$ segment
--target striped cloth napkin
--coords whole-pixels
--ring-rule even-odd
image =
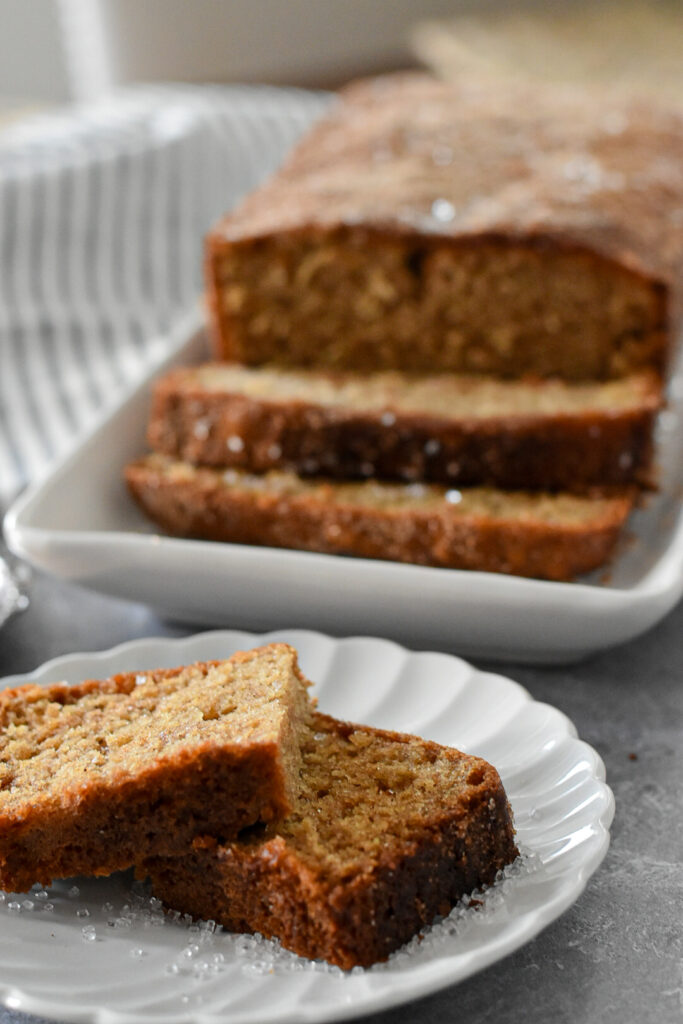
[[[11,126],[0,135],[0,507],[81,438],[96,418],[137,381],[164,350],[164,331],[195,303],[200,292],[202,236],[214,220],[278,165],[294,141],[330,103],[328,95],[267,87],[159,86],[125,90],[104,102]]]

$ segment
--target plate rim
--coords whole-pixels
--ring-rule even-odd
[[[596,840],[574,874],[554,897],[520,916],[514,933],[476,951],[476,963],[448,973],[438,960],[420,965],[417,978],[407,972],[393,977],[391,989],[367,992],[353,1005],[335,1004],[321,1017],[319,1010],[307,1012],[304,1005],[298,1005],[283,1015],[261,1015],[258,1020],[280,1024],[297,1021],[320,1022],[348,1020],[405,1005],[459,983],[512,954],[537,936],[578,900],[607,853],[615,807],[614,795],[606,780],[605,765],[599,753],[579,736],[571,719],[555,706],[535,699],[523,685],[499,672],[479,669],[464,658],[443,652],[412,650],[391,639],[361,634],[334,637],[321,631],[295,628],[281,628],[264,632],[230,629],[214,629],[177,637],[158,635],[135,638],[101,650],[72,652],[51,658],[30,671],[0,678],[0,690],[41,679],[44,684],[50,674],[71,662],[103,665],[147,648],[150,653],[159,645],[176,649],[191,645],[205,645],[220,637],[229,645],[248,643],[255,644],[289,639],[295,647],[299,638],[329,641],[335,647],[360,641],[396,650],[409,657],[421,658],[435,653],[467,670],[467,686],[480,675],[497,677],[521,696],[524,704],[535,704],[551,710],[563,733],[590,766],[590,776],[602,798],[593,823]],[[139,1012],[109,1010],[101,1005],[64,1003],[59,1006],[59,1018],[53,1016],[55,1009],[54,998],[31,995],[15,984],[0,982],[0,1004],[17,1011],[86,1024],[140,1024]],[[190,1011],[184,1017],[181,1012],[167,1016],[171,1024],[216,1024],[227,1019],[221,1012]],[[238,1014],[236,1020],[245,1021],[257,1018]]]

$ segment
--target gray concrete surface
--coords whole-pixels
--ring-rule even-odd
[[[478,975],[429,998],[366,1019],[365,1024],[587,1024],[672,1024],[683,1020],[683,604],[656,629],[632,643],[570,668],[494,667],[525,685],[535,698],[554,704],[574,720],[580,735],[601,753],[618,804],[608,856],[579,901],[560,919],[523,949]],[[150,635],[182,635],[191,630],[162,622],[145,608],[104,598],[35,574],[29,585],[30,606],[0,629],[0,676],[30,670],[50,658],[73,651],[103,649],[128,639]],[[36,1018],[0,1009],[0,1024],[35,1024]]]

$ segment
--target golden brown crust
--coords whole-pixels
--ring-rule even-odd
[[[83,874],[108,874],[131,866],[142,851],[173,854],[183,849],[199,834],[213,834],[219,822],[222,835],[232,835],[253,822],[280,817],[289,809],[299,765],[298,736],[285,719],[296,719],[296,729],[300,729],[306,682],[295,667],[297,682],[287,683],[295,707],[284,709],[288,698],[283,688],[282,708],[251,737],[225,727],[219,741],[200,727],[186,741],[187,719],[178,724],[171,718],[157,725],[154,711],[133,705],[140,688],[162,685],[188,673],[204,677],[228,663],[210,662],[186,668],[121,674],[104,681],[89,681],[78,685],[26,686],[0,693],[0,881],[3,888],[23,892],[35,883],[48,884],[52,878]],[[114,717],[142,718],[152,751],[127,754],[136,744],[113,748],[115,729],[106,723]],[[53,759],[46,770],[60,779],[59,786],[22,777],[18,739],[35,747],[34,754]],[[85,710],[77,737],[73,726],[61,731],[58,722],[68,704],[77,715],[85,698],[103,696],[99,708]],[[235,656],[235,662],[244,662],[286,645],[274,645]],[[131,708],[107,709],[107,698],[130,694]],[[41,727],[50,716],[57,724],[53,733]],[[72,770],[64,771],[69,754],[75,751]]]
[[[632,504],[631,494],[587,500],[585,515],[579,520],[550,519],[530,514],[523,518],[505,516],[504,510],[495,515],[456,513],[446,500],[428,505],[388,508],[359,501],[337,500],[332,482],[315,495],[254,488],[227,484],[220,472],[173,463],[161,456],[153,456],[126,467],[126,480],[131,493],[150,518],[174,535],[238,543],[264,545],[414,563],[433,566],[507,573],[553,580],[567,580],[602,565],[610,556]]]
[[[495,880],[497,872],[517,856],[509,806],[498,773],[483,760],[404,735],[350,725],[317,714],[314,724],[320,736],[335,731],[343,740],[353,733],[372,743],[410,744],[423,760],[423,773],[428,776],[432,760],[451,761],[451,784],[439,789],[438,805],[421,812],[416,799],[410,836],[391,826],[390,795],[380,791],[374,798],[384,831],[373,855],[348,852],[336,868],[311,856],[287,829],[271,828],[266,836],[222,846],[198,839],[182,860],[154,859],[139,871],[151,876],[155,893],[172,907],[197,917],[211,918],[236,931],[258,932],[279,938],[285,947],[312,959],[323,958],[345,969],[382,960],[438,915],[446,915],[461,896]],[[368,778],[369,793],[375,780]]]
[[[557,247],[599,255],[647,278],[676,287],[682,245],[681,225],[667,223],[667,216],[678,208],[682,195],[683,114],[644,100],[608,98],[604,107],[580,89],[556,90],[513,86],[503,95],[498,84],[479,81],[441,82],[424,74],[397,74],[355,82],[341,92],[341,102],[302,139],[279,173],[216,226],[209,237],[213,246],[313,224],[323,227],[351,222],[376,225],[412,235],[422,225],[429,234],[457,240],[520,240],[526,237],[539,249]],[[432,217],[431,206],[436,198],[447,198],[455,207],[453,218]]]
[[[207,278],[217,350],[222,357],[252,362],[274,357],[300,365],[312,362],[370,368],[478,370],[512,375],[529,372],[570,376],[618,376],[638,366],[663,367],[667,347],[681,320],[682,298],[679,269],[683,253],[683,116],[635,101],[594,103],[582,93],[557,94],[512,87],[506,95],[479,82],[444,84],[420,75],[392,76],[355,85],[302,142],[279,173],[216,227],[207,240]],[[470,284],[456,291],[459,307],[452,310],[434,290],[453,288],[462,269]],[[265,268],[283,282],[283,287],[261,288]],[[439,346],[453,327],[464,340]],[[465,323],[458,322],[458,310],[472,298]],[[333,279],[346,258],[350,273]],[[308,337],[296,337],[296,324],[303,324]],[[306,304],[317,303],[317,312],[304,315]],[[513,284],[512,297],[505,290],[505,279]]]
[[[505,488],[583,491],[586,487],[651,483],[653,421],[661,402],[661,390],[656,376],[634,379],[632,404],[611,408],[579,406],[574,410],[538,411],[531,409],[476,417],[458,412],[458,396],[455,390],[451,415],[400,410],[395,404],[373,410],[326,404],[315,399],[316,374],[311,374],[310,398],[298,398],[256,397],[244,392],[203,388],[193,369],[172,371],[156,382],[147,439],[155,451],[200,465],[234,467],[257,473],[283,468],[305,476],[319,474],[342,479],[364,478],[421,480],[449,485],[485,484]],[[548,387],[547,382],[537,381],[538,391]]]

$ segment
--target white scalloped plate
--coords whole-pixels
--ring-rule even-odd
[[[464,661],[441,653],[412,653],[390,641],[370,638],[335,639],[309,631],[285,630],[263,636],[232,631],[213,632],[177,640],[153,638],[131,642],[102,653],[73,655],[51,661],[30,675],[3,680],[3,685],[105,676],[114,673],[221,657],[270,639],[286,640],[298,648],[303,671],[314,680],[321,710],[351,720],[411,732],[484,756],[499,769],[514,811],[519,842],[527,854],[506,879],[487,892],[482,909],[460,909],[418,943],[379,966],[346,974],[280,952],[274,944],[204,932],[188,934],[187,926],[165,920],[145,902],[132,912],[121,909],[130,900],[130,875],[78,881],[79,893],[68,894],[73,882],[55,883],[48,897],[29,896],[30,906],[10,909],[9,902],[22,904],[26,897],[0,901],[0,1000],[10,1008],[63,1020],[101,1024],[219,1024],[266,1024],[347,1019],[404,1003],[459,981],[510,953],[537,934],[576,900],[607,851],[614,806],[600,757],[577,737],[572,723],[555,708],[533,701],[523,687],[498,675],[477,671]],[[133,920],[129,927],[107,925],[121,915]]]

